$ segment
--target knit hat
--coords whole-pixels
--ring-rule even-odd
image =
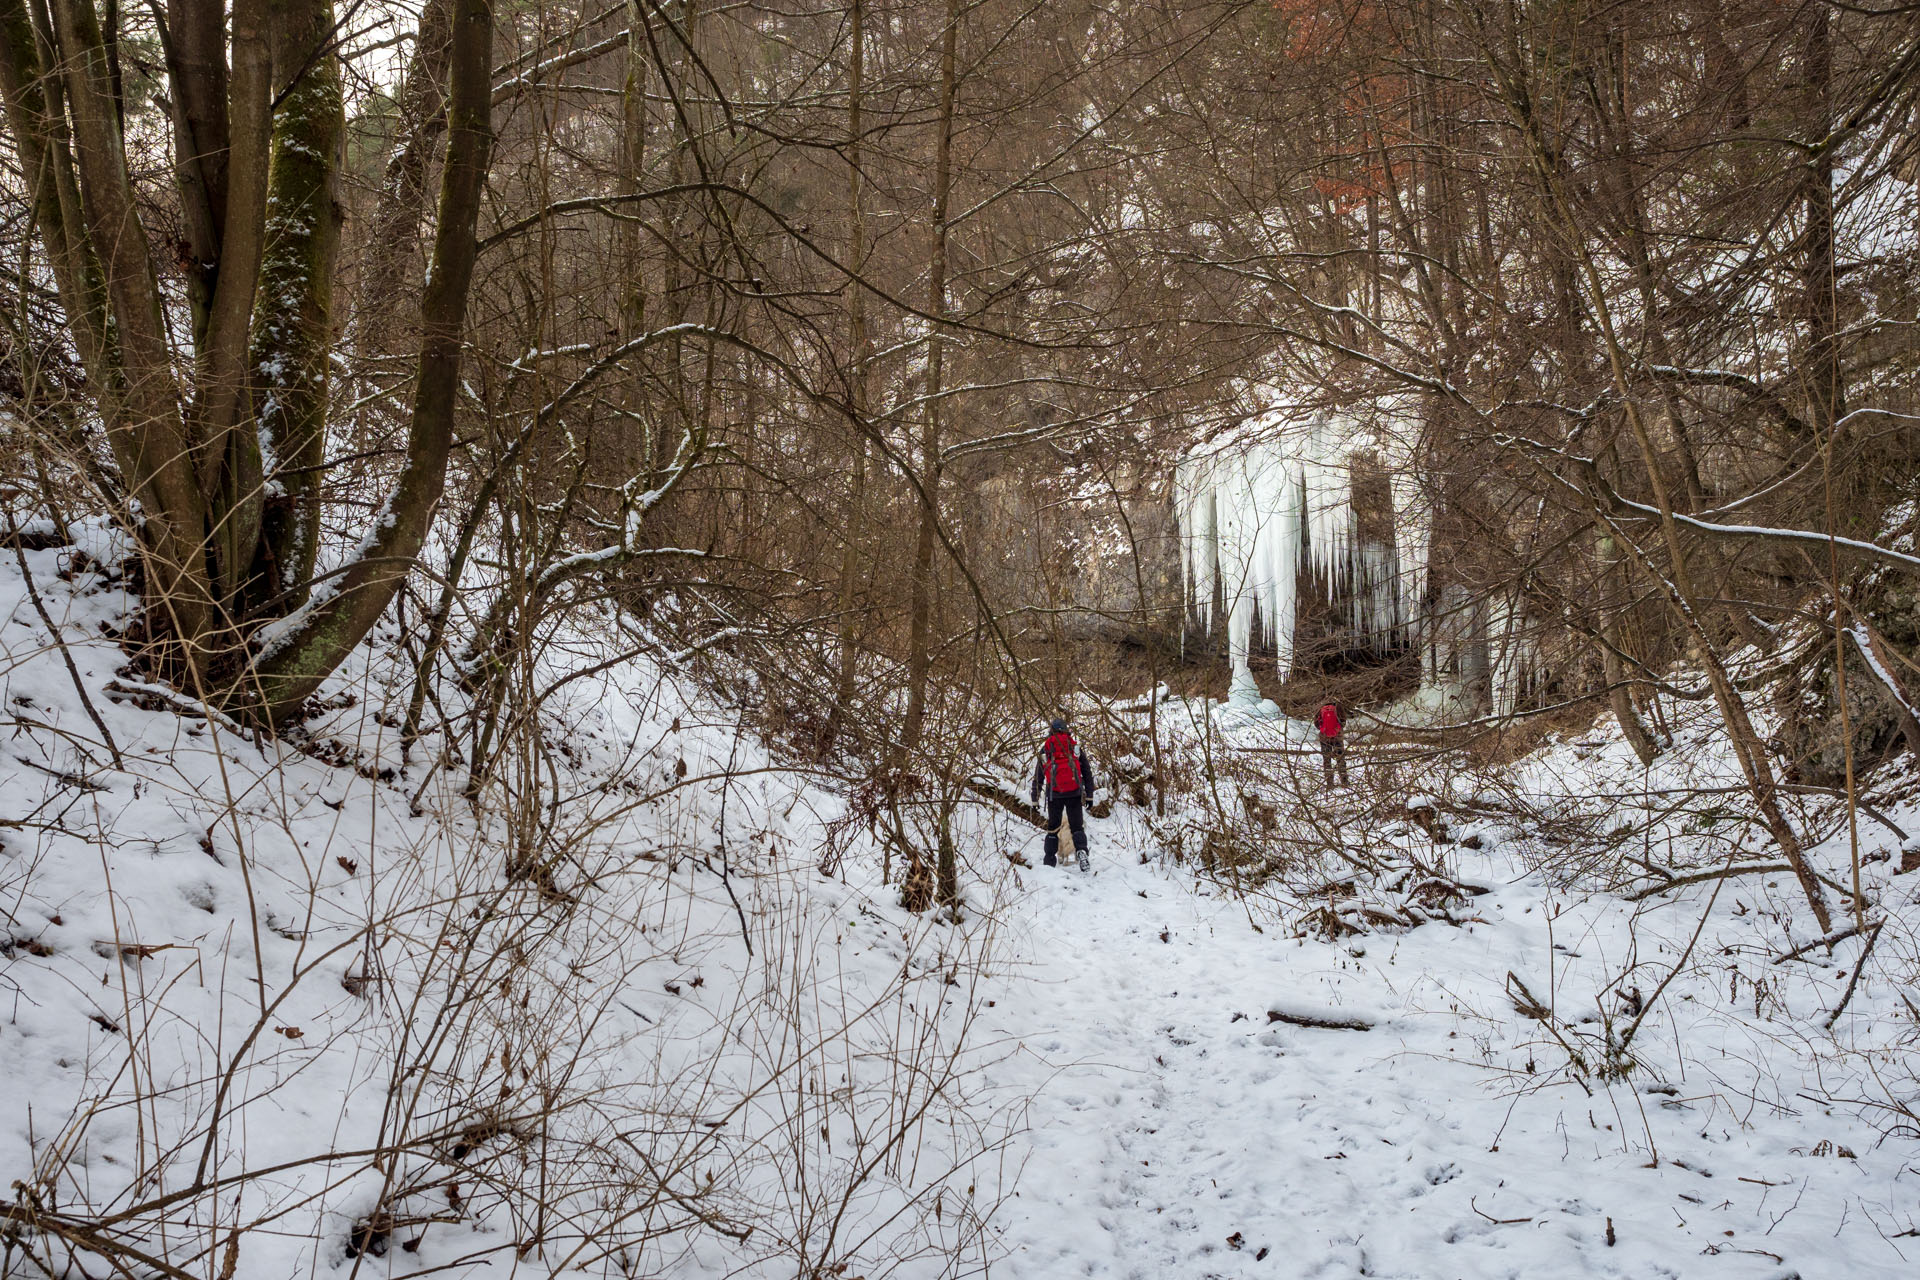
[[[1066,733],[1068,730],[1068,725],[1066,720],[1062,718],[1055,718],[1051,721],[1050,728],[1050,732],[1055,733]]]

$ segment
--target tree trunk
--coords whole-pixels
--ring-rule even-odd
[[[198,682],[206,673],[211,657],[229,646],[211,635],[219,620],[208,571],[205,540],[209,513],[195,473],[196,450],[181,411],[149,243],[135,206],[104,38],[89,0],[52,0],[52,14],[64,60],[64,84],[74,131],[74,150],[88,238],[98,254],[125,387],[124,418],[109,427],[110,446],[141,512],[149,633],[161,639],[158,655],[165,666],[186,671]]]
[[[305,601],[317,553],[332,338],[332,289],[340,238],[339,156],[345,125],[338,60],[325,51],[336,35],[329,0],[268,0],[272,21],[271,42],[275,107],[266,235],[250,364],[260,381],[257,443],[248,444],[274,465],[267,477],[274,493],[258,519],[257,549],[243,598],[249,606],[283,613]],[[239,458],[233,470],[243,480],[260,464],[257,458]],[[250,510],[256,485],[235,495]]]
[[[454,0],[450,57],[449,129],[432,260],[422,303],[423,331],[406,460],[397,487],[376,515],[366,549],[293,614],[264,630],[252,687],[242,692],[243,708],[275,723],[290,717],[377,620],[405,578],[424,539],[444,484],[452,437],[467,297],[477,251],[476,227],[492,140],[490,66],[493,27],[490,0]]]
[[[936,878],[935,900],[943,906],[957,908],[960,901],[958,882],[957,853],[952,827],[955,806],[950,800],[943,798],[938,815]]]
[[[848,319],[851,350],[848,392],[853,442],[842,553],[839,571],[837,685],[821,738],[821,752],[828,750],[842,727],[857,688],[857,652],[854,613],[860,573],[867,484],[870,338],[868,333],[864,276],[866,259],[862,149],[864,74],[864,0],[852,0],[851,14],[847,161],[850,230],[848,264],[856,278],[848,283]]]
[[[1823,442],[1829,441],[1833,425],[1847,412],[1839,333],[1833,187],[1835,172],[1833,148],[1821,146],[1831,128],[1831,85],[1832,65],[1831,16],[1825,5],[1812,6],[1802,60],[1809,115],[1808,141],[1822,149],[1802,170],[1805,235],[1803,281],[1808,338],[1805,360],[1809,417]]]
[[[912,567],[908,669],[908,699],[902,737],[908,752],[918,750],[923,734],[932,640],[933,554],[939,516],[941,424],[945,333],[941,322],[946,314],[952,140],[954,127],[957,33],[960,16],[959,0],[948,0],[942,51],[941,87],[933,203],[933,240],[929,266],[928,312],[934,319],[928,335],[926,405],[921,444],[921,512]]]
[[[1659,755],[1659,747],[1640,716],[1632,697],[1632,690],[1626,682],[1626,669],[1616,649],[1620,639],[1620,628],[1611,627],[1602,648],[1604,676],[1608,684],[1609,703],[1624,736],[1643,766],[1650,766]]]
[[[109,313],[101,272],[86,237],[66,125],[66,114],[60,78],[48,75],[41,47],[44,33],[38,32],[23,0],[0,0],[0,95],[4,96],[7,120],[27,187],[35,222],[46,250],[56,289],[109,434],[124,428],[123,384],[108,331]]]
[[[190,411],[195,437],[205,442],[199,465],[199,485],[213,505],[211,535],[216,589],[226,601],[244,584],[254,562],[264,501],[264,479],[252,390],[251,330],[261,265],[267,245],[266,214],[271,144],[272,51],[269,32],[271,0],[239,0],[233,7],[232,71],[228,120],[223,132],[231,146],[219,169],[225,204],[216,225],[225,231],[206,259],[211,268],[204,330],[197,335],[195,393]]]
[[[164,45],[172,97],[176,177],[181,203],[181,229],[186,251],[186,273],[195,347],[201,346],[207,334],[226,239],[230,128],[225,5],[219,0],[168,0],[166,11],[168,38]],[[234,60],[240,62],[243,24],[258,35],[257,14],[245,18],[235,4]],[[236,104],[245,98],[236,92]]]
[[[396,143],[387,163],[375,208],[367,224],[367,240],[358,266],[359,296],[355,322],[357,350],[365,357],[397,355],[418,337],[409,332],[416,322],[411,287],[418,278],[418,245],[429,198],[427,172],[434,143],[445,128],[452,0],[427,0],[421,10],[413,53],[400,91]]]
[[[645,0],[629,0],[629,24],[625,78],[622,94],[622,129],[615,194],[631,199],[640,193],[645,151],[647,112],[646,94],[650,49]],[[620,265],[618,333],[622,344],[630,343],[646,331],[648,299],[643,271],[644,228],[635,216],[620,222],[616,234]],[[643,474],[657,462],[656,451],[643,430],[638,441],[633,440],[633,424],[646,421],[637,377],[628,379],[623,390],[623,403],[629,415],[628,426],[622,433],[622,468],[630,475]]]

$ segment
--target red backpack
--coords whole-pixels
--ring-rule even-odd
[[[1076,757],[1077,745],[1070,734],[1056,733],[1047,737],[1043,750],[1047,766],[1047,776],[1050,790],[1056,794],[1066,794],[1079,790],[1080,784]]]
[[[1343,727],[1336,704],[1328,703],[1320,709],[1317,719],[1317,726],[1322,737],[1331,739],[1339,737]]]

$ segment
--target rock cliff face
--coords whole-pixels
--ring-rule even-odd
[[[1797,678],[1782,682],[1779,695],[1781,725],[1777,741],[1792,779],[1816,786],[1843,787],[1849,738],[1857,777],[1903,748],[1903,710],[1880,676],[1864,661],[1856,644],[1846,646],[1846,709],[1842,708],[1831,624],[1808,636],[1798,664]],[[1911,578],[1893,574],[1852,601],[1856,626],[1870,626],[1883,652],[1894,656],[1920,651],[1920,590]],[[1895,656],[1885,672],[1911,693],[1915,686],[1914,673]]]
[[[1141,465],[1114,465],[1100,483],[1075,486],[1073,480],[1008,468],[976,481],[965,536],[973,550],[972,565],[990,592],[1003,599],[1022,601],[1036,612],[1037,625],[1021,629],[1031,635],[1178,651],[1183,614],[1180,546],[1167,479]]]
[[[1135,476],[1119,498],[1118,510],[1112,500],[1092,525],[1082,553],[1082,573],[1073,598],[1077,607],[1071,625],[1078,634],[1109,641],[1178,650],[1184,614],[1180,538],[1166,484]]]

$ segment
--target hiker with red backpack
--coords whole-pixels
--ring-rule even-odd
[[[1069,825],[1079,870],[1089,870],[1088,844],[1084,823],[1084,805],[1096,788],[1093,774],[1083,750],[1070,733],[1065,719],[1055,718],[1041,750],[1031,784],[1031,800],[1038,809],[1043,783],[1046,788],[1044,866],[1057,866],[1060,822],[1064,814]]]
[[[1315,717],[1326,784],[1333,785],[1337,763],[1340,785],[1347,785],[1349,780],[1343,735],[1344,723],[1340,707],[1336,702],[1329,701],[1322,706]]]

